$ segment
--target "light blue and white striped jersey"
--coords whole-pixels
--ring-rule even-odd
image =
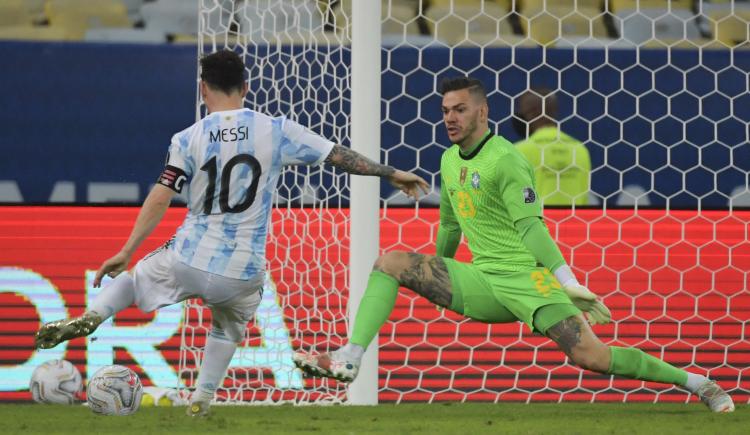
[[[318,165],[327,157],[334,144],[300,125],[283,117],[274,118],[245,108],[212,113],[185,130],[174,135],[169,150],[165,174],[176,173],[176,179],[183,175],[187,178],[188,214],[176,233],[172,247],[181,262],[197,269],[235,279],[250,279],[265,270],[265,250],[273,195],[282,167],[286,165]]]

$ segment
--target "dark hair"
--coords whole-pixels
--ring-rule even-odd
[[[237,53],[227,50],[222,50],[202,57],[200,61],[201,69],[201,79],[207,83],[211,88],[219,90],[229,95],[232,91],[241,91],[245,82],[244,71],[245,73],[245,66],[243,60]]]
[[[441,81],[440,86],[440,93],[443,94],[453,91],[468,89],[470,93],[481,98],[481,99],[486,101],[486,91],[484,86],[480,80],[474,78],[463,76],[457,76],[459,77],[446,78]]]

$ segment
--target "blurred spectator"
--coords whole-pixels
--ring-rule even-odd
[[[516,144],[517,148],[527,159],[535,170],[536,188],[545,205],[587,205],[590,182],[590,174],[591,168],[589,152],[583,144],[560,130],[556,120],[558,113],[558,104],[556,96],[547,88],[533,88],[518,99],[513,124],[519,135],[526,138]]]

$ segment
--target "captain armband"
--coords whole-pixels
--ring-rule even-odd
[[[157,183],[167,187],[171,189],[177,193],[181,193],[184,184],[187,179],[187,176],[184,170],[175,166],[167,165],[158,179]]]

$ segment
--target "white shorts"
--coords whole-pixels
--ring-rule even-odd
[[[214,274],[190,267],[178,261],[176,255],[166,244],[146,256],[137,263],[133,271],[133,277],[135,289],[135,303],[145,313],[192,298],[200,298],[211,310],[214,325],[222,329],[229,340],[239,342],[243,340],[247,323],[252,319],[261,300],[264,277],[262,273],[250,280],[241,280]]]

